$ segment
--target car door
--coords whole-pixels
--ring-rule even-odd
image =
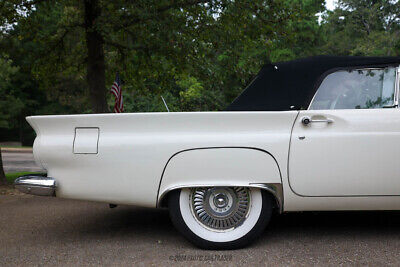
[[[378,69],[364,69],[340,70],[330,74],[323,80],[308,110],[300,111],[293,128],[291,140],[288,169],[290,187],[296,194],[304,196],[347,196],[400,195],[400,110],[398,106],[398,69],[393,67]]]

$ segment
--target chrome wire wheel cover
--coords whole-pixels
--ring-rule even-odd
[[[214,231],[225,231],[232,230],[241,225],[245,220],[250,210],[251,204],[249,189],[244,187],[215,187],[211,188],[192,188],[191,193],[190,201],[191,210],[198,223],[204,227]]]

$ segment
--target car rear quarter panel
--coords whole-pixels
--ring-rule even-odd
[[[263,150],[244,147],[212,147],[208,148],[192,149],[179,152],[171,157],[166,166],[160,183],[159,196],[159,203],[166,193],[175,188],[193,187],[224,186],[228,185],[239,186],[259,185],[267,182],[270,184],[282,184],[280,170],[276,161],[272,155]]]
[[[161,177],[169,159],[178,152],[198,148],[223,147],[239,149],[255,149],[255,151],[265,151],[265,166],[280,170],[280,179],[287,180],[286,170],[291,129],[298,112],[290,111],[287,112],[193,112],[171,113],[102,114],[28,117],[28,120],[37,133],[34,148],[35,159],[48,170],[48,175],[56,179],[58,186],[56,194],[60,197],[107,202],[118,204],[128,204],[152,207],[156,206]],[[232,154],[232,150],[225,149],[212,156],[231,160],[211,178],[210,172],[205,165],[189,166],[183,170],[167,171],[170,180],[175,174],[193,176],[192,180],[209,179],[229,184],[228,166],[235,169],[232,164],[241,164],[245,169],[237,173],[236,180],[253,178],[255,182],[277,182],[277,175],[271,176],[253,177],[257,172],[250,167],[261,157],[251,153],[247,156],[241,152]],[[97,154],[73,154],[73,144],[76,127],[94,127],[99,129]],[[186,160],[208,160],[201,153]],[[277,166],[273,167],[270,154],[275,158]],[[249,174],[244,173],[249,169]]]

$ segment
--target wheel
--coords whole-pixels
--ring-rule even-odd
[[[212,187],[208,188],[187,188],[171,192],[168,199],[168,203],[171,219],[175,227],[190,241],[197,246],[204,249],[234,249],[241,248],[254,241],[263,231],[270,220],[272,213],[273,203],[269,194],[257,188],[235,187]]]

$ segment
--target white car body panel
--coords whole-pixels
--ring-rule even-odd
[[[330,210],[400,210],[400,188],[394,175],[398,168],[398,144],[394,143],[399,131],[398,109],[382,109],[378,110],[360,110],[350,116],[345,110],[319,111],[252,112],[201,112],[73,115],[57,116],[36,116],[26,118],[38,134],[33,146],[35,158],[57,182],[56,196],[61,197],[151,207],[156,207],[161,198],[168,190],[180,187],[209,185],[212,181],[214,185],[239,186],[253,183],[275,184],[281,180],[283,191],[283,211]],[[359,166],[358,170],[368,179],[367,195],[354,186],[363,179],[360,175],[350,185],[334,184],[332,189],[333,175],[318,180],[318,174],[337,167],[332,167],[324,161],[312,165],[309,160],[340,159],[342,152],[347,153],[343,159],[357,153],[349,147],[343,151],[337,146],[324,146],[320,141],[310,138],[320,133],[313,128],[301,128],[300,121],[303,115],[318,116],[328,116],[333,119],[332,128],[323,129],[324,125],[316,126],[333,140],[351,145],[358,144],[359,150],[364,147],[359,136],[347,140],[342,137],[354,135],[353,131],[364,130],[379,138],[366,145],[380,156],[390,155],[397,157],[386,160],[379,158],[379,164],[372,160],[377,158],[359,153],[363,162],[377,168],[370,173],[381,174],[379,166],[384,165],[386,184],[381,186],[381,179],[376,179]],[[97,154],[73,154],[75,128],[99,128]],[[369,123],[373,112],[377,116],[390,117],[387,128],[376,129],[374,124]],[[339,162],[344,174],[348,177],[355,173],[345,161]],[[338,155],[319,155],[321,148],[330,149]],[[312,140],[317,142],[311,146],[315,151],[308,154],[305,145]],[[350,119],[356,123],[352,127],[344,118]],[[387,143],[379,133],[389,135]],[[307,136],[304,140],[297,139],[301,135]],[[242,171],[241,166],[252,166]],[[295,178],[307,184],[302,186]],[[314,174],[314,178],[308,178],[308,174]],[[294,132],[290,145],[292,127]],[[340,129],[348,132],[343,134]],[[277,178],[277,168],[280,174]],[[301,158],[300,152],[305,153]]]
[[[281,184],[282,182],[279,168],[274,158],[268,153],[262,150],[248,148],[234,147],[230,148],[219,148],[194,149],[177,153],[168,161],[160,183],[159,198],[172,189],[177,188],[189,187],[195,185],[199,187],[216,186],[222,186],[226,185],[226,181],[229,181],[231,186],[248,186],[252,184],[262,184],[266,183],[273,184]]]
[[[373,196],[400,195],[400,109],[394,108],[387,109],[341,110],[327,110],[301,111],[293,129],[289,166],[289,180],[291,187],[296,194],[304,196]],[[322,119],[327,118],[332,119],[333,123],[312,123],[306,126],[301,123],[302,116],[308,116],[314,119]]]
[[[285,112],[193,112],[171,113],[105,114],[50,116],[36,116],[26,118],[38,134],[33,145],[35,158],[57,182],[56,197],[99,201],[118,204],[130,204],[153,208],[157,205],[160,180],[168,160],[175,154],[185,150],[199,148],[226,147],[231,148],[238,147],[263,150],[273,156],[277,162],[282,180],[287,180],[287,164],[291,129],[297,115],[297,111]],[[220,154],[216,155],[222,166],[226,167],[248,158],[257,162],[263,161],[266,167],[272,166],[271,176],[265,174],[261,177],[244,176],[242,182],[252,182],[275,183],[279,180],[271,156],[248,151],[244,152],[239,149],[228,149],[229,156]],[[80,154],[72,153],[76,127],[90,128],[94,127],[99,129],[97,154]],[[163,188],[167,189],[167,185],[177,185],[183,182],[185,172],[193,168],[198,179],[210,179],[210,171],[195,162],[188,162],[204,152],[195,152],[186,159],[178,160],[177,164],[188,164],[188,170],[167,169],[165,183]],[[239,176],[222,175],[222,169],[217,174],[224,177],[218,183],[230,186],[239,180]],[[248,173],[257,175],[266,169],[263,165]],[[216,170],[218,165],[209,165]],[[246,163],[254,168],[254,163]],[[172,174],[179,174],[176,178]]]

